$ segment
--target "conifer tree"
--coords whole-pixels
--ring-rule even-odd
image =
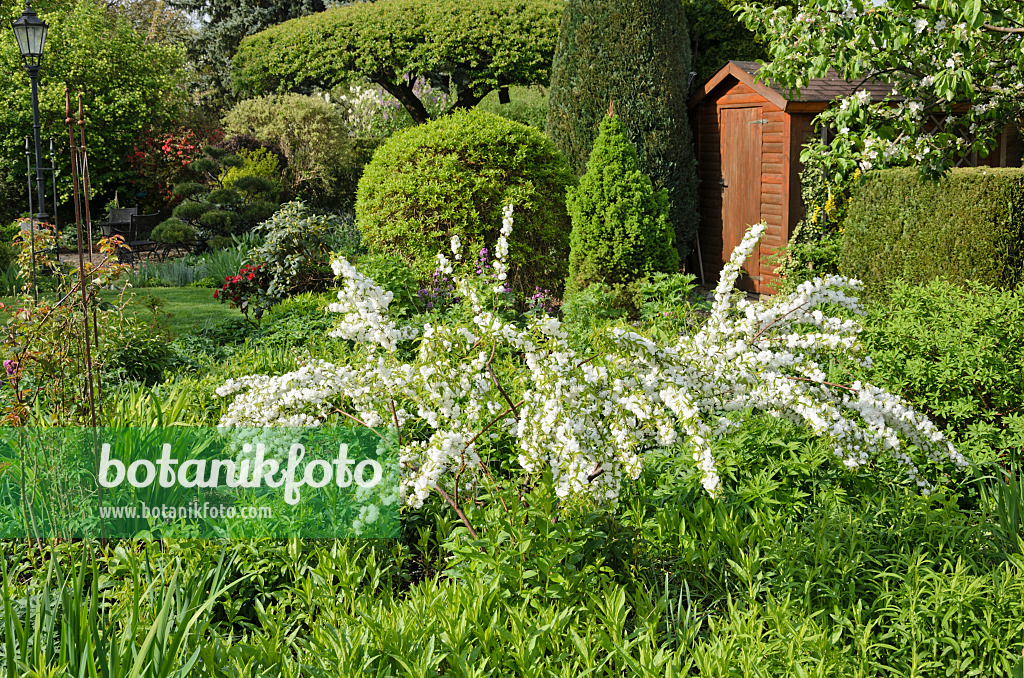
[[[603,115],[612,100],[631,141],[636,145],[641,170],[652,179],[655,188],[668,191],[669,219],[674,229],[676,246],[681,256],[686,256],[697,232],[697,181],[691,131],[686,113],[692,61],[686,19],[680,0],[567,0],[552,69],[547,132],[580,176],[584,171]]]
[[[623,123],[611,109],[602,122],[584,175],[578,187],[570,188],[567,195],[567,205],[572,223],[570,242],[569,277],[566,287],[567,296],[594,283],[625,284],[654,272],[677,272],[679,260],[674,244],[674,234],[668,219],[668,197],[665,189],[655,190],[650,179],[640,169],[637,151],[627,136]]]

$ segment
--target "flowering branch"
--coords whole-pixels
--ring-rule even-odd
[[[456,281],[465,306],[472,312],[469,321],[425,325],[421,332],[399,326],[387,314],[392,296],[341,259],[333,267],[344,279],[338,302],[330,308],[343,316],[333,335],[357,341],[364,349],[345,366],[313,360],[296,371],[276,377],[256,375],[226,382],[217,394],[234,396],[221,425],[318,425],[330,414],[329,402],[340,401],[368,428],[388,422],[406,431],[399,444],[403,497],[408,506],[419,507],[434,490],[459,513],[459,493],[471,492],[481,473],[495,483],[480,455],[497,445],[511,445],[522,471],[536,477],[550,472],[561,506],[574,499],[615,500],[624,479],[639,477],[644,450],[660,445],[693,456],[705,490],[714,496],[722,491],[712,448],[747,412],[759,411],[794,420],[831,442],[837,459],[853,470],[882,455],[898,464],[926,493],[932,487],[921,467],[952,462],[961,467],[968,463],[932,424],[898,397],[866,384],[830,384],[818,361],[821,356],[860,359],[859,322],[825,313],[834,306],[862,314],[856,296],[861,284],[835,276],[813,280],[768,303],[752,302],[733,291],[744,260],[754,251],[765,225],[753,225],[725,266],[707,325],[694,334],[681,336],[672,344],[658,343],[625,327],[612,327],[600,335],[584,360],[571,348],[559,319],[540,316],[516,324],[483,307],[494,279]],[[512,221],[509,207],[496,249],[495,269],[503,273]],[[405,363],[396,356],[398,342],[419,337],[415,359]],[[515,359],[500,375],[492,362],[501,346]],[[509,392],[523,393],[516,403]]]

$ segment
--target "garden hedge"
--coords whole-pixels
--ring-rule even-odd
[[[1021,281],[1024,262],[1024,168],[962,168],[953,170],[938,182],[922,179],[916,169],[882,170],[868,173],[854,191],[845,222],[840,267],[842,274],[863,280],[870,295],[882,294],[890,282],[898,278],[911,283],[923,283],[936,278],[944,278],[956,284],[972,281],[1003,288],[1013,288]]]
[[[463,247],[463,268],[470,265],[480,247],[494,247],[502,221],[502,208],[509,203],[515,206],[513,233],[509,239],[510,284],[517,293],[533,294],[534,287],[553,290],[562,286],[568,267],[570,221],[565,204],[566,189],[577,182],[566,160],[549,139],[533,128],[472,108],[399,132],[378,148],[359,183],[355,213],[366,244],[374,251],[398,254],[414,266],[422,277],[428,278],[437,265],[436,253],[443,252],[451,259],[450,240],[457,234]]]

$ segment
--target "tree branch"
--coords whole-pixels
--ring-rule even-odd
[[[395,84],[395,82],[385,77],[373,80],[398,100],[410,114],[416,124],[424,124],[430,120],[430,115],[426,110],[422,102],[415,94],[411,86],[407,84]]]
[[[981,26],[982,28],[989,31],[1008,34],[1024,34],[1024,28],[1013,28],[996,26],[986,23]]]
[[[460,519],[469,532],[473,539],[478,539],[478,534],[469,521],[467,517],[461,508],[438,484],[434,484],[434,488],[442,497],[453,508]]]

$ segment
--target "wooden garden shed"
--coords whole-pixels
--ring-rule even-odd
[[[691,115],[695,128],[695,147],[698,164],[700,223],[698,235],[699,255],[696,262],[707,280],[715,280],[749,225],[763,220],[768,226],[760,244],[759,256],[749,258],[745,268],[749,277],[740,285],[751,292],[772,293],[771,283],[777,279],[774,268],[766,259],[787,241],[803,215],[799,177],[801,148],[813,135],[812,120],[835,100],[867,89],[877,101],[893,91],[890,85],[879,82],[847,82],[830,70],[828,77],[814,80],[795,97],[755,79],[760,64],[733,60],[716,73],[691,100]],[[986,159],[968,158],[963,164],[1020,165],[1020,139],[1010,127],[1000,138],[999,148]]]

